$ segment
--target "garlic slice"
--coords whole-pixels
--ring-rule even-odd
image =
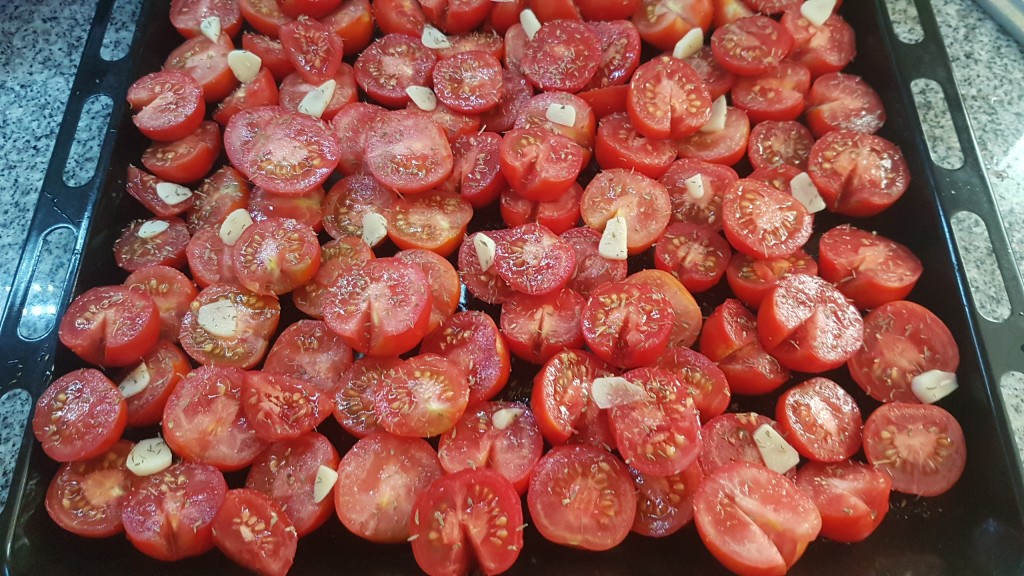
[[[315,503],[319,503],[325,499],[332,491],[338,479],[338,474],[336,470],[321,464],[318,468],[316,478],[314,484],[314,493],[313,498]]]
[[[573,127],[576,122],[576,111],[573,106],[561,104],[550,104],[546,111],[545,116],[551,122],[568,127]]]
[[[171,206],[179,204],[191,198],[193,194],[188,188],[179,184],[168,182],[160,182],[155,186],[157,195],[162,201]]]
[[[200,32],[212,42],[217,43],[222,31],[222,26],[219,17],[215,16],[211,16],[203,19],[200,23]]]
[[[136,233],[139,238],[148,239],[155,237],[167,230],[169,227],[169,222],[162,220],[148,220],[141,225],[137,230]]]
[[[127,469],[137,476],[147,476],[161,472],[172,464],[173,454],[170,448],[161,437],[140,440],[127,455],[126,464]]]
[[[526,411],[522,408],[503,408],[496,411],[492,416],[492,424],[496,430],[507,430],[515,421],[515,420]]]
[[[704,185],[702,175],[698,173],[684,180],[684,184],[686,189],[686,193],[688,198],[694,201],[700,201],[704,199],[706,195],[706,191]]]
[[[647,395],[643,388],[620,376],[595,378],[591,386],[591,397],[599,408],[603,409],[635,403],[647,399]]]
[[[792,195],[812,214],[822,211],[826,208],[826,204],[810,177],[806,172],[801,172],[793,177],[790,182],[790,187]]]
[[[934,369],[921,373],[911,379],[911,389],[914,395],[923,403],[932,404],[946,397],[958,388],[958,381],[955,373]]]
[[[620,216],[616,216],[607,222],[599,243],[599,255],[610,260],[626,260],[628,257],[628,240],[627,235],[628,231],[627,224],[624,217]]]
[[[330,79],[305,95],[297,107],[298,112],[306,114],[315,118],[321,118],[323,114],[333,98],[337,84],[335,80]]]
[[[375,212],[369,212],[363,215],[362,222],[362,238],[365,243],[371,247],[375,247],[386,237],[388,232],[387,221],[385,217]]]
[[[536,34],[540,29],[542,25],[536,15],[531,9],[527,8],[520,12],[520,23],[529,40],[533,40]]]
[[[708,120],[699,130],[702,133],[714,133],[719,132],[725,128],[728,112],[726,100],[724,94],[715,99],[712,104],[711,110],[711,114]]]
[[[766,423],[757,428],[753,434],[753,439],[766,467],[783,475],[799,463],[800,455],[771,425]]]
[[[691,56],[702,48],[704,41],[703,30],[699,27],[694,27],[689,30],[675,45],[673,49],[673,57],[680,59],[685,59]]]
[[[226,217],[219,230],[219,236],[226,246],[233,246],[248,227],[252,225],[253,221],[248,211],[242,207],[232,212]]]
[[[124,378],[118,385],[123,397],[127,399],[140,393],[151,383],[151,376],[147,364],[143,361],[127,375]]]
[[[256,78],[262,65],[262,61],[260,57],[254,53],[247,50],[232,50],[228,55],[227,59],[229,67],[237,79],[243,83],[247,83]]]
[[[836,0],[807,0],[800,5],[800,14],[812,24],[815,26],[822,26],[832,14],[837,3]]]
[[[452,45],[447,36],[442,31],[428,24],[424,26],[421,38],[422,44],[428,48],[435,49],[442,49],[451,48]]]
[[[474,246],[482,271],[488,271],[493,265],[496,252],[496,244],[494,240],[482,233],[479,233],[474,236]]]
[[[435,93],[429,87],[414,85],[406,88],[406,93],[417,107],[423,111],[430,112],[436,109],[438,102]]]
[[[237,336],[238,326],[238,312],[231,300],[227,299],[221,299],[200,307],[196,313],[196,320],[201,328],[214,337],[229,339]]]

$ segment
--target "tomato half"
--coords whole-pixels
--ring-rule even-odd
[[[544,25],[535,35],[528,45],[521,61],[524,73],[534,85],[543,91],[561,91],[575,93],[584,88],[596,74],[601,63],[602,49],[600,38],[592,28],[581,22],[569,20],[555,20]]]
[[[293,219],[272,217],[254,223],[243,232],[232,247],[232,258],[234,270],[240,284],[254,293],[278,295],[286,293],[310,281],[316,273],[320,265],[320,249],[317,236],[309,226]]]
[[[133,446],[130,441],[122,440],[114,444],[106,451],[87,460],[63,463],[48,486],[44,503],[47,513],[60,527],[79,536],[90,538],[99,538],[113,536],[123,531],[122,514],[123,505],[131,488],[133,475],[126,469],[126,459]]]
[[[432,74],[434,90],[438,100],[454,110],[468,114],[481,114],[497,106],[503,94],[502,68],[499,60],[489,53],[481,51],[470,51],[456,54],[440,59],[434,67]]]
[[[499,148],[501,171],[510,186],[519,194],[527,199],[539,201],[552,201],[563,195],[576,181],[585,163],[584,151],[575,141],[561,134],[551,133],[539,127],[529,128],[517,128],[506,133]]]
[[[741,394],[762,394],[778,388],[790,378],[790,372],[776,359],[767,353],[757,337],[756,317],[738,300],[730,298],[726,300],[711,313],[704,323],[700,338],[700,351],[718,364],[726,376],[733,392]]]
[[[580,312],[586,302],[586,298],[571,289],[565,288],[553,293],[539,296],[515,294],[502,306],[501,319],[501,329],[511,352],[518,357],[534,364],[542,364],[554,354],[565,349],[583,347],[583,337],[580,326]]]
[[[666,188],[670,196],[672,219],[711,227],[716,230],[722,230],[721,201],[729,187],[739,179],[737,173],[730,167],[690,158],[680,158],[671,164],[669,168],[659,180]],[[699,176],[700,186],[691,188],[685,181]]]
[[[533,295],[551,294],[558,291],[566,285],[575,272],[575,253],[568,243],[540,224],[529,223],[512,229],[497,242],[494,264],[497,274],[508,283],[511,288],[524,294]]]
[[[491,316],[477,310],[464,310],[456,313],[424,338],[419,351],[444,356],[458,365],[466,372],[470,391],[468,406],[472,407],[492,398],[500,392],[507,382],[511,373],[510,354],[507,344]]]
[[[383,430],[374,409],[376,388],[383,379],[393,377],[401,362],[397,357],[379,357],[365,356],[357,360],[341,377],[334,395],[334,417],[348,433],[357,438],[361,438],[371,433]]]
[[[192,194],[186,198],[172,204],[169,204],[160,197],[157,192],[157,184],[162,183],[160,179],[130,164],[126,173],[126,191],[135,198],[148,210],[158,217],[165,218],[176,216],[190,209],[196,201],[196,195]]]
[[[436,63],[437,57],[434,51],[422,45],[420,38],[420,32],[416,32],[414,37],[403,34],[388,34],[376,40],[360,54],[354,65],[357,82],[362,90],[375,101],[390,108],[398,108],[406,105],[411,100],[405,90],[410,86],[430,86],[432,71]],[[383,21],[378,17],[378,25]]]
[[[320,422],[328,416],[333,408],[333,395],[339,389],[342,376],[353,363],[352,349],[344,343],[340,337],[328,328],[324,322],[312,320],[299,320],[289,326],[280,334],[267,355],[263,368],[264,372],[284,375],[306,381],[315,387],[319,394],[319,416]]]
[[[272,193],[260,188],[255,188],[250,196],[248,210],[254,222],[261,222],[270,218],[295,220],[316,233],[322,230],[323,206],[326,194],[322,187],[316,187],[304,193],[295,195],[284,195]]]
[[[860,410],[855,401],[840,385],[826,378],[816,377],[805,381],[790,388],[780,397],[776,405],[775,416],[788,441],[803,456],[814,461],[829,462],[840,462],[851,457],[860,449],[862,421]]]
[[[671,50],[680,39],[693,28],[700,28],[706,33],[711,25],[712,13],[712,2],[708,0],[690,0],[682,1],[660,0],[643,0],[632,16],[632,21],[636,26],[641,37],[647,42],[664,51]]]
[[[611,86],[627,84],[630,77],[640,63],[641,39],[636,27],[626,19],[612,19],[607,21],[589,22],[590,27],[596,34],[600,42],[602,52],[601,59],[598,69],[585,88],[590,89],[597,89]]]
[[[775,67],[789,54],[793,46],[793,39],[785,27],[769,17],[761,15],[754,15],[740,18],[716,29],[711,38],[711,49],[716,60],[726,69],[738,75],[757,75],[768,71]]]
[[[656,181],[642,174],[620,169],[612,169],[599,172],[586,187],[581,202],[581,213],[585,223],[596,230],[603,231],[608,221],[617,216],[624,217],[627,228],[626,243],[629,254],[637,254],[652,246],[668,225],[671,213],[671,202],[666,188]]]
[[[141,390],[133,390],[131,395],[126,395],[127,425],[133,427],[148,426],[158,424],[163,415],[165,405],[171,393],[184,376],[192,369],[187,356],[177,345],[167,340],[161,340],[142,360],[133,370],[140,370],[138,381],[145,384]],[[127,367],[123,373],[126,377],[129,373]],[[128,394],[122,386],[122,394]]]
[[[183,319],[179,337],[181,346],[193,359],[204,365],[237,367],[246,369],[254,367],[261,361],[269,345],[270,336],[276,330],[280,316],[280,303],[275,296],[258,295],[236,287],[220,284],[216,284],[203,289],[191,304]]]
[[[358,89],[355,79],[353,67],[343,62],[339,66],[337,71],[331,79],[335,81],[335,88],[331,97],[320,117],[327,122],[331,121],[342,108],[358,100]],[[280,105],[288,111],[297,111],[304,98],[324,83],[308,83],[299,73],[292,73],[285,77],[280,86]]]
[[[457,137],[452,144],[454,163],[450,179],[445,185],[456,191],[476,209],[493,203],[507,186],[506,180],[500,169],[500,149],[502,138],[500,134],[486,131]]]
[[[681,158],[693,158],[720,165],[729,166],[736,164],[746,152],[752,118],[742,109],[737,107],[728,106],[726,112],[725,125],[723,129],[712,132],[704,132],[698,131],[675,141],[675,145],[677,152]]]
[[[508,187],[501,193],[500,208],[502,219],[509,228],[514,228],[529,223],[534,222],[547,228],[552,232],[560,235],[575,226],[580,218],[580,201],[584,190],[577,184],[572,184],[568,190],[560,197],[552,201],[542,202],[526,199]]]
[[[461,244],[473,214],[473,207],[467,200],[458,194],[441,190],[433,190],[427,192],[399,197],[391,206],[387,212],[388,236],[397,247],[404,250],[413,249],[429,250],[443,257],[450,255]]]
[[[839,14],[833,14],[820,26],[816,26],[803,17],[798,9],[790,9],[782,17],[780,22],[794,38],[794,46],[789,59],[807,66],[815,77],[840,71],[848,65],[856,56],[856,40],[853,28]]]
[[[859,542],[870,536],[888,513],[892,479],[885,471],[860,462],[848,460],[832,464],[809,462],[798,470],[796,484],[813,500],[821,515],[822,521],[821,536],[840,542]]]
[[[767,120],[796,120],[804,110],[805,103],[804,98],[811,85],[811,73],[804,65],[788,61],[782,61],[776,66],[760,74],[738,77],[730,93],[733,104],[746,112],[753,124]]]
[[[263,34],[246,31],[242,35],[242,47],[260,57],[263,68],[267,69],[278,83],[294,71],[294,68],[285,53],[280,41],[276,37],[272,38]]]
[[[369,0],[342,0],[341,5],[333,12],[320,19],[322,22],[333,30],[342,40],[344,55],[349,56],[359,54],[373,40],[374,24],[372,10]]]
[[[339,164],[337,168],[340,173],[346,175],[353,175],[364,171],[364,157],[366,145],[371,131],[367,129],[375,124],[379,116],[385,109],[379,106],[364,102],[357,102],[344,106],[331,121],[331,127],[340,150]]]
[[[669,348],[656,362],[656,366],[670,371],[681,381],[699,414],[702,421],[706,421],[725,412],[731,400],[731,392],[724,372],[705,355],[686,347],[676,345]]]
[[[666,56],[660,56],[639,66],[630,81],[630,91],[626,106],[631,119],[639,132],[650,138],[678,138],[694,133],[706,123],[711,114],[711,100],[702,80],[695,69],[685,61]]]
[[[722,235],[709,227],[682,222],[676,222],[669,225],[655,247],[655,265],[660,269],[670,272],[679,279],[689,292],[696,293],[706,291],[716,285],[725,273],[732,252],[728,243]]]
[[[280,27],[279,36],[286,55],[298,74],[307,82],[317,86],[336,76],[343,54],[343,44],[341,38],[331,29],[313,18],[302,16]]]
[[[679,531],[693,519],[693,496],[704,476],[699,465],[695,463],[679,473],[667,476],[658,476],[648,475],[630,468],[637,494],[637,506],[636,515],[631,530],[641,535],[655,537],[666,537]]]
[[[814,275],[818,274],[818,265],[812,257],[802,250],[798,250],[786,256],[764,259],[755,259],[743,253],[734,253],[726,270],[726,277],[730,288],[735,296],[746,305],[754,309],[758,308],[770,290],[775,287],[780,279],[792,274],[803,274]]]
[[[747,152],[751,165],[755,170],[761,168],[773,168],[781,164],[788,164],[804,170],[807,165],[807,159],[814,142],[814,137],[805,125],[793,120],[782,121],[766,120],[755,125],[751,130]]]
[[[819,240],[820,271],[822,278],[835,284],[844,295],[851,299],[859,309],[873,309],[888,302],[904,299],[912,290],[923,272],[923,266],[919,258],[907,247],[883,236],[848,225],[841,225],[824,233]]]
[[[741,179],[732,185],[724,196],[722,208],[724,232],[731,245],[738,251],[755,258],[771,258],[789,255],[801,248],[810,237],[814,218],[803,205],[790,194],[778,191],[764,183],[749,179]]]
[[[237,488],[228,491],[212,523],[214,542],[220,551],[237,564],[265,576],[284,576],[291,567],[296,553],[298,537],[294,526],[283,508],[262,492],[246,488]]]
[[[601,233],[587,226],[582,226],[565,231],[560,236],[573,247],[576,258],[576,273],[570,281],[568,287],[586,296],[599,286],[607,282],[615,282],[624,280],[628,273],[628,262],[624,260],[613,260],[605,258],[599,254],[599,244],[601,237]]]
[[[672,332],[675,315],[666,297],[648,284],[623,282],[605,284],[594,290],[583,309],[581,318],[583,335],[589,348],[602,360],[618,367],[629,368],[651,364],[667,347]]]
[[[141,160],[145,168],[163,180],[183,184],[188,184],[198,181],[208,173],[221,153],[222,147],[220,129],[216,122],[204,121],[195,131],[182,139],[171,142],[153,142],[143,153]]]
[[[177,70],[165,70],[145,75],[137,80],[129,87],[126,98],[133,109],[137,110],[132,119],[144,136],[153,140],[164,141],[175,141],[187,136],[198,128],[202,121],[206,110],[202,87],[192,76]]]
[[[888,208],[902,196],[909,185],[910,176],[909,169],[901,152],[892,142],[876,135],[844,130],[835,130],[824,135],[813,145],[809,158],[808,173],[831,211],[850,216],[872,216]]]
[[[241,110],[260,106],[277,105],[279,101],[280,95],[272,73],[268,67],[263,66],[255,78],[247,83],[240,84],[232,93],[219,103],[213,115],[213,119],[220,125],[225,126],[233,115]]]
[[[497,243],[509,234],[506,229],[476,232],[466,236],[459,250],[458,259],[458,267],[462,280],[470,294],[479,300],[489,304],[502,304],[515,292],[498,273],[492,261],[486,269],[482,268],[481,260],[475,246],[477,235],[483,234]]]
[[[310,431],[328,415],[319,413],[321,404],[320,391],[309,382],[283,374],[259,371],[249,371],[244,374],[244,383],[241,390],[240,403],[245,418],[258,437],[267,442],[274,442],[294,439]]]
[[[220,22],[222,33],[235,37],[241,29],[242,21],[241,13],[236,2],[229,0],[172,0],[170,8],[170,21],[177,31],[187,39],[201,34],[200,25],[203,20],[210,17],[216,17]]]
[[[396,201],[395,193],[381,185],[376,179],[368,174],[346,176],[337,181],[329,190],[324,202],[323,228],[332,238],[361,237],[363,233],[363,220],[368,213],[373,212],[385,216]]]
[[[195,234],[198,230],[205,228],[217,232],[227,215],[238,209],[247,207],[251,189],[244,176],[238,170],[226,164],[203,181],[194,195],[196,203],[187,211],[186,223],[191,234]]]
[[[387,375],[372,392],[375,398],[374,409],[381,427],[392,434],[413,437],[430,437],[438,435],[450,429],[466,411],[469,399],[469,385],[467,375],[458,364],[442,356],[431,354],[421,354],[403,362]]]
[[[807,107],[805,119],[809,129],[817,138],[833,130],[850,130],[871,133],[877,132],[887,119],[884,106],[878,93],[859,76],[837,72],[823,75],[816,79],[807,95]]]
[[[671,274],[661,270],[648,268],[638,271],[628,276],[625,281],[629,283],[648,286],[655,292],[665,297],[667,303],[673,314],[672,328],[669,338],[669,346],[690,346],[696,341],[701,331],[702,319],[702,313],[698,304],[683,284]]]
[[[459,306],[461,294],[461,283],[458,273],[449,261],[435,252],[429,250],[413,248],[402,250],[395,255],[398,259],[407,261],[421,268],[428,280],[431,292],[432,306],[428,328],[428,333],[433,331],[454,314]]]
[[[418,110],[399,110],[381,114],[373,127],[366,146],[364,160],[366,169],[386,187],[394,191],[405,194],[421,193],[441,185],[451,174],[454,164],[454,157],[448,140],[441,128],[425,113]]]
[[[124,430],[127,417],[126,403],[117,386],[98,370],[87,368],[73,371],[53,381],[40,396],[36,403],[32,423],[32,429],[47,455],[60,462],[87,460],[102,454],[112,447]]]
[[[676,157],[676,151],[671,141],[651,139],[640,134],[633,125],[627,114],[619,113],[602,118],[599,123],[595,145],[595,156],[599,165],[604,169],[619,168],[635,170],[649,177],[657,179],[661,177]]]
[[[253,28],[259,32],[273,38],[277,38],[281,26],[289,21],[289,17],[281,11],[276,0],[238,0],[238,5],[244,19]]]
[[[567,350],[557,353],[548,360],[534,377],[531,398],[531,407],[537,418],[539,428],[547,441],[554,445],[564,444],[583,429],[585,420],[598,420],[597,414],[600,410],[590,397],[590,387],[595,377],[611,375],[611,369],[595,356],[588,352],[580,350]]]
[[[148,294],[122,286],[100,286],[89,290],[78,296],[70,303],[61,321],[58,333],[60,341],[84,361],[97,366],[125,366],[137,363],[157,342],[161,330],[159,310],[153,298]]]

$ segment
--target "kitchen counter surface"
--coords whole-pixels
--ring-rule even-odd
[[[0,255],[0,303],[6,301],[31,215],[35,206],[94,11],[94,1],[68,2],[57,0],[14,0],[0,3],[0,155],[6,166],[0,173]],[[932,0],[951,60],[1017,261],[1024,264],[1024,50],[970,0]],[[1006,318],[1010,308],[984,242],[984,227],[965,218],[957,233],[979,311],[991,318]],[[29,405],[27,393],[16,391],[0,399],[0,502],[4,502]],[[1004,395],[1019,447],[1024,446],[1024,378],[1012,374],[1002,380]],[[131,23],[139,0],[121,0],[115,32],[107,36],[104,49],[116,55],[125,52],[131,37]],[[31,314],[42,324],[53,319],[54,309],[48,303],[60,282],[41,280],[33,286]],[[88,165],[95,162],[96,148],[85,144],[65,174],[65,181],[77,185],[89,179]],[[103,105],[90,106],[81,127],[99,135],[103,129]],[[941,153],[953,135],[952,128],[939,128],[929,135],[929,144]],[[889,0],[894,20],[908,23],[910,0]],[[61,269],[63,250],[50,250],[41,255],[48,268]]]

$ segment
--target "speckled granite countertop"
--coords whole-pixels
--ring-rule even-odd
[[[94,2],[66,2],[59,0],[10,0],[0,3],[0,155],[6,168],[0,172],[0,255],[0,302],[6,302],[19,254],[40,189],[94,11]],[[970,0],[932,0],[984,161],[1018,262],[1024,263],[1024,51]],[[11,470],[28,409],[27,394],[16,393],[0,399],[0,501],[5,500]],[[985,266],[985,251],[977,241],[970,240],[961,244],[980,311],[991,316],[1007,315],[1006,297],[993,287],[994,269]],[[1004,393],[1020,446],[1024,446],[1024,378],[1003,378]],[[46,294],[55,288],[44,283],[34,287],[33,313],[44,319],[54,312],[47,306]],[[130,39],[129,26],[120,26],[121,33],[108,35],[104,50],[123,53]],[[74,169],[94,158],[96,151],[85,145],[65,178],[70,183],[83,181]],[[898,16],[909,0],[890,0],[895,20]],[[939,129],[933,136],[937,143],[951,135]],[[122,20],[137,12],[128,8],[120,11]],[[99,123],[86,121],[85,126],[103,130]],[[102,106],[91,111],[101,117]],[[973,232],[968,225],[963,232],[968,236]],[[137,2],[120,1],[126,7]]]

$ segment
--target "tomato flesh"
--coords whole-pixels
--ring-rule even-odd
[[[64,463],[51,481],[46,493],[45,508],[50,517],[62,528],[83,537],[96,538],[113,536],[123,531],[122,514],[123,505],[131,488],[132,475],[126,468],[126,459],[134,444],[122,439],[102,453],[87,460]]]

